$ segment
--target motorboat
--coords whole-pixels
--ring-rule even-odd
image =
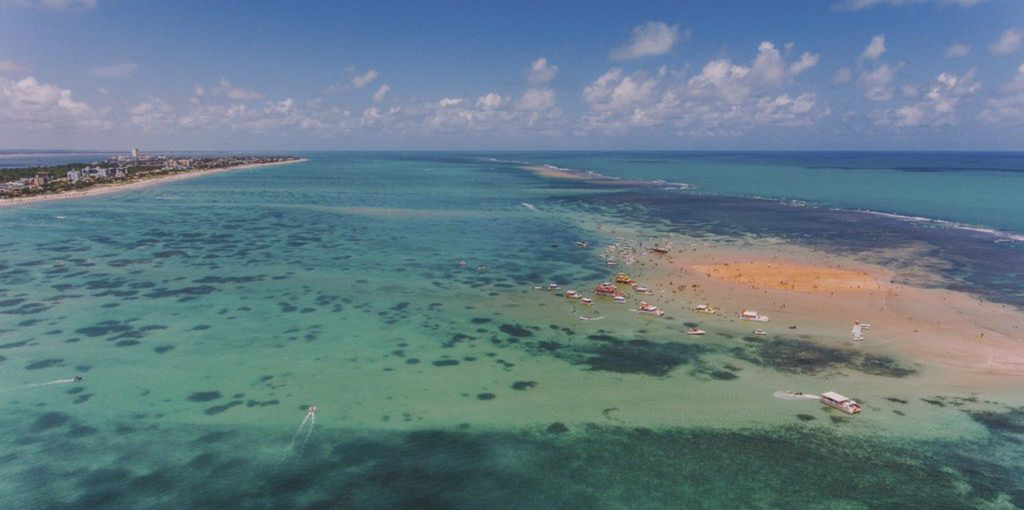
[[[581,304],[589,306],[593,304],[593,300],[590,298],[581,298],[580,301]]]
[[[604,282],[596,286],[594,290],[598,295],[609,296],[614,296],[618,293],[617,288],[613,283]]]
[[[656,246],[656,247],[651,248],[651,251],[655,253],[662,254],[666,254],[670,251],[666,248]]]
[[[641,302],[637,312],[656,316],[662,316],[666,313],[654,305],[646,302]]]
[[[559,290],[562,288],[556,283],[550,283],[548,286],[548,290]]]
[[[615,278],[615,282],[618,283],[628,284],[633,281],[629,276],[628,274],[622,273],[618,273]]]
[[[654,293],[649,288],[642,286],[636,286],[634,289],[635,292],[639,294],[648,295],[653,295]]]
[[[585,248],[589,247],[589,243],[586,241],[577,241],[576,244],[577,247],[581,248]]]
[[[307,410],[307,414],[311,416],[316,414],[317,410],[316,406],[310,406]]]
[[[614,296],[613,301],[620,304],[625,302],[626,301],[625,296],[624,296],[620,294]]]
[[[690,328],[687,332],[688,335],[695,335],[697,336],[706,334],[706,331],[696,327],[692,327],[694,328]]]
[[[711,314],[717,313],[718,309],[706,304],[700,304],[702,305],[697,305],[694,309],[695,312]]]
[[[761,336],[765,336],[768,334],[764,329],[758,328],[751,332],[755,335]]]
[[[740,313],[739,318],[745,320],[749,320],[759,322],[767,322],[770,320],[768,316],[759,314],[757,311],[751,310],[744,310]]]
[[[567,298],[572,299],[581,299],[581,293],[575,290],[568,290],[564,292],[564,296]]]
[[[861,411],[861,407],[858,403],[851,399],[834,392],[826,392],[821,395],[820,400],[821,403],[849,414],[854,414]]]
[[[479,272],[483,272],[487,270],[487,266],[485,265],[480,265],[476,268]]]
[[[855,321],[852,330],[851,335],[854,340],[863,340],[864,336],[862,330],[863,330],[863,326],[859,321]]]

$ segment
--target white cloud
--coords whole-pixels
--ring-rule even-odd
[[[95,67],[91,68],[90,72],[94,75],[102,77],[115,78],[128,78],[138,69],[138,65],[134,63],[124,63],[109,66]]]
[[[555,104],[555,94],[554,90],[547,88],[531,88],[526,90],[520,99],[517,104],[517,108],[523,110],[537,111],[542,110],[547,110],[553,108]]]
[[[370,69],[361,75],[358,75],[352,78],[351,82],[353,86],[357,88],[361,88],[375,80],[379,77],[379,72],[375,69]]]
[[[904,127],[937,127],[957,125],[958,119],[956,114],[958,105],[963,98],[974,95],[981,89],[981,84],[975,80],[976,69],[972,69],[960,76],[950,73],[941,73],[927,87],[927,91],[920,100],[897,108],[872,112],[870,116],[876,125]],[[917,88],[914,87],[916,97]]]
[[[448,97],[442,99],[437,103],[438,107],[443,108],[448,108],[460,105],[464,100],[460,98],[446,98]]]
[[[651,94],[658,81],[639,72],[626,76],[620,68],[613,68],[600,77],[591,84],[584,88],[583,99],[593,110],[616,110],[649,100]]]
[[[894,91],[891,83],[895,75],[895,69],[887,64],[884,64],[871,71],[864,71],[858,79],[858,83],[864,91],[865,98],[871,101],[883,101],[891,99]]]
[[[372,98],[375,103],[379,103],[383,101],[388,93],[392,89],[386,84],[382,84],[378,89],[373,95]]]
[[[251,100],[263,98],[263,95],[256,91],[234,86],[227,79],[222,79],[216,87],[211,90],[214,95],[223,95],[234,100]]]
[[[962,58],[967,56],[970,52],[971,46],[966,44],[961,44],[957,43],[950,46],[946,49],[944,55],[948,58]]]
[[[893,7],[923,4],[928,3],[936,3],[948,5],[958,5],[962,7],[970,7],[980,3],[984,0],[842,0],[833,4],[833,7],[842,10],[861,10],[881,5],[885,5]]]
[[[819,62],[820,55],[816,54],[812,54],[809,52],[804,52],[798,61],[791,63],[789,69],[793,75],[798,75],[804,71],[813,67]]]
[[[1002,96],[990,98],[986,103],[985,108],[979,113],[978,118],[988,124],[1024,125],[1024,62],[1018,68],[1013,80],[1002,87],[1004,93]]]
[[[40,83],[33,77],[28,77],[18,81],[0,79],[0,133],[5,129],[23,130],[79,128],[109,128],[110,124],[102,111],[98,111],[88,104],[74,99],[71,91],[51,84]]]
[[[1003,32],[998,41],[997,41],[990,46],[990,50],[993,54],[1000,55],[1008,55],[1015,52],[1020,46],[1023,39],[1024,41],[1024,34],[1014,28],[1010,28]]]
[[[0,59],[0,73],[9,73],[22,70],[23,66],[12,60]]]
[[[679,25],[669,25],[663,22],[650,21],[643,25],[636,26],[632,30],[632,36],[628,43],[613,50],[610,56],[612,60],[620,61],[644,57],[661,55],[669,52],[680,37]]]
[[[130,120],[131,124],[135,126],[140,127],[144,130],[149,131],[160,128],[165,129],[173,128],[177,119],[173,108],[160,98],[152,98],[142,103],[137,104],[129,108]]]
[[[492,92],[478,98],[476,104],[477,108],[484,110],[495,110],[500,108],[505,103],[505,99],[501,96]]]
[[[540,57],[532,63],[528,72],[527,81],[530,85],[542,85],[554,79],[559,70],[559,66],[550,64],[546,58]]]
[[[852,71],[848,68],[842,67],[838,69],[833,77],[832,82],[835,85],[840,85],[848,83],[852,80]]]
[[[884,33],[873,37],[872,39],[860,55],[860,59],[865,60],[877,60],[880,56],[886,52],[885,37]]]

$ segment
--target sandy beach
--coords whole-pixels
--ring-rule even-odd
[[[763,327],[770,335],[810,335],[824,344],[891,356],[940,369],[934,376],[946,382],[971,386],[984,380],[995,385],[1017,384],[1024,373],[1024,313],[1010,306],[987,302],[971,295],[938,288],[925,288],[896,283],[904,280],[900,275],[886,268],[790,245],[767,243],[762,247],[738,248],[693,241],[682,247],[678,239],[668,254],[637,252],[635,263],[621,268],[655,291],[653,302],[670,312],[689,310],[702,303],[718,308],[715,315],[698,314],[702,328],[713,332],[717,324],[731,323],[728,327],[748,322],[750,330]],[[863,341],[855,341],[850,333],[855,320],[872,324]],[[771,318],[768,322],[741,321],[738,316],[742,310],[754,310]]]
[[[76,199],[105,194],[135,190],[159,184],[208,175],[258,167],[289,164],[307,161],[306,158],[288,161],[243,165],[194,171],[139,179],[128,182],[114,182],[96,185],[83,190],[77,190],[54,194],[49,194],[9,199],[0,199],[0,207],[12,207],[56,200]]]

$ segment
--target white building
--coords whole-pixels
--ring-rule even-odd
[[[78,170],[69,170],[67,173],[67,180],[73,183],[80,181],[83,177],[82,172]]]
[[[132,158],[137,159],[139,158],[139,155],[140,153],[138,148],[133,148],[132,151]]]

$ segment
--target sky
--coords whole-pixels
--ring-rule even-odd
[[[0,149],[295,150],[1024,150],[1024,3],[1020,0],[846,0],[606,2],[586,1],[275,2],[271,1],[220,2],[119,0],[0,0]]]

